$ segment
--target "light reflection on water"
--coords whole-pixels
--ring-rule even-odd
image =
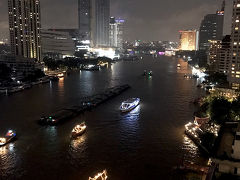
[[[81,149],[82,144],[83,146],[86,140],[86,135],[82,135],[81,137],[77,137],[77,138],[72,140],[70,145],[72,150],[75,151],[77,151],[80,147]]]
[[[130,147],[132,143],[134,143],[138,142],[139,138],[139,124],[141,108],[141,104],[134,109],[132,111],[125,114],[120,114],[121,118],[120,116],[121,122],[120,126],[121,136],[121,141],[125,142],[127,138],[128,139],[127,143],[124,145],[129,144]]]
[[[14,143],[10,143],[10,144],[5,145],[7,146],[0,147],[0,174],[0,179],[3,178],[7,178],[8,173],[15,169],[16,169],[17,159],[18,159],[16,154],[15,149]],[[3,168],[1,168],[1,167],[5,167]]]
[[[134,125],[138,122],[140,114],[141,107],[139,106],[141,105],[138,106],[131,111],[125,114],[124,113],[122,117],[125,122],[123,123],[128,126],[129,125]]]
[[[68,152],[68,158],[74,167],[86,166],[85,165],[85,160],[87,157],[87,144],[86,146],[87,135],[85,134],[81,136],[76,138],[77,139],[72,139],[69,145]]]
[[[185,152],[183,158],[185,161],[194,162],[197,157],[199,156],[199,152],[198,148],[191,139],[189,139],[185,134],[183,137],[183,147],[182,147]]]

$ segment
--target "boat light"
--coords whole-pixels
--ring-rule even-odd
[[[98,173],[94,178],[89,177],[89,180],[99,180],[97,179],[102,180],[106,180],[107,178],[107,172],[105,169],[102,173]],[[102,179],[99,179],[100,178]]]

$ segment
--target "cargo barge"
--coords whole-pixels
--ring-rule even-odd
[[[42,125],[46,125],[55,126],[59,124],[75,117],[86,111],[90,110],[105,102],[118,95],[130,88],[130,86],[126,84],[127,85],[118,86],[111,88],[108,89],[102,93],[98,94],[88,97],[82,98],[82,99],[79,104],[79,105],[66,108],[60,110],[47,116],[42,116],[38,121],[39,124]]]

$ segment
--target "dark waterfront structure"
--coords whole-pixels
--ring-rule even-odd
[[[205,16],[201,23],[200,29],[199,48],[199,49],[204,51],[208,51],[209,46],[209,40],[222,40],[223,36],[224,15],[225,7],[225,1],[223,1],[222,7],[221,11],[218,11],[214,14],[209,14]]]
[[[91,34],[92,46],[95,47],[108,47],[109,45],[109,34],[110,16],[110,0],[92,0],[91,3]]]
[[[90,17],[91,19],[91,13],[90,8],[91,10],[91,1],[89,0],[78,0],[78,20],[79,36],[80,40],[89,40],[90,38],[90,30],[91,22]]]
[[[38,0],[8,0],[9,16],[9,23],[11,51],[14,55],[27,58],[34,58],[38,60],[39,62],[41,59],[41,55],[40,34],[40,30],[41,26],[40,19],[40,1]]]

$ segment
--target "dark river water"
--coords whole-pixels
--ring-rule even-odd
[[[193,118],[194,106],[189,103],[201,93],[196,87],[196,80],[185,80],[183,75],[190,72],[190,67],[184,62],[177,59],[165,57],[154,58],[146,57],[139,62],[118,62],[109,67],[98,72],[75,72],[57,82],[35,86],[31,89],[9,96],[0,96],[0,131],[1,135],[10,128],[17,131],[18,139],[14,142],[0,148],[0,179],[72,179],[87,180],[89,176],[93,176],[106,168],[110,180],[128,180],[143,179],[147,180],[172,179],[173,168],[181,163],[184,158],[196,162],[199,156],[197,149],[184,135],[184,125]],[[100,92],[109,87],[128,83],[131,89],[95,109],[56,127],[40,127],[36,122],[39,117],[50,113],[62,108],[78,104],[81,98]],[[122,114],[118,111],[121,102],[131,97],[141,97],[141,105],[130,113]],[[75,125],[83,121],[87,122],[87,130],[85,134],[76,140],[70,141],[71,131]],[[151,78],[146,78],[141,75],[145,69],[152,70],[155,75]],[[181,70],[177,70],[177,63],[181,63]]]

